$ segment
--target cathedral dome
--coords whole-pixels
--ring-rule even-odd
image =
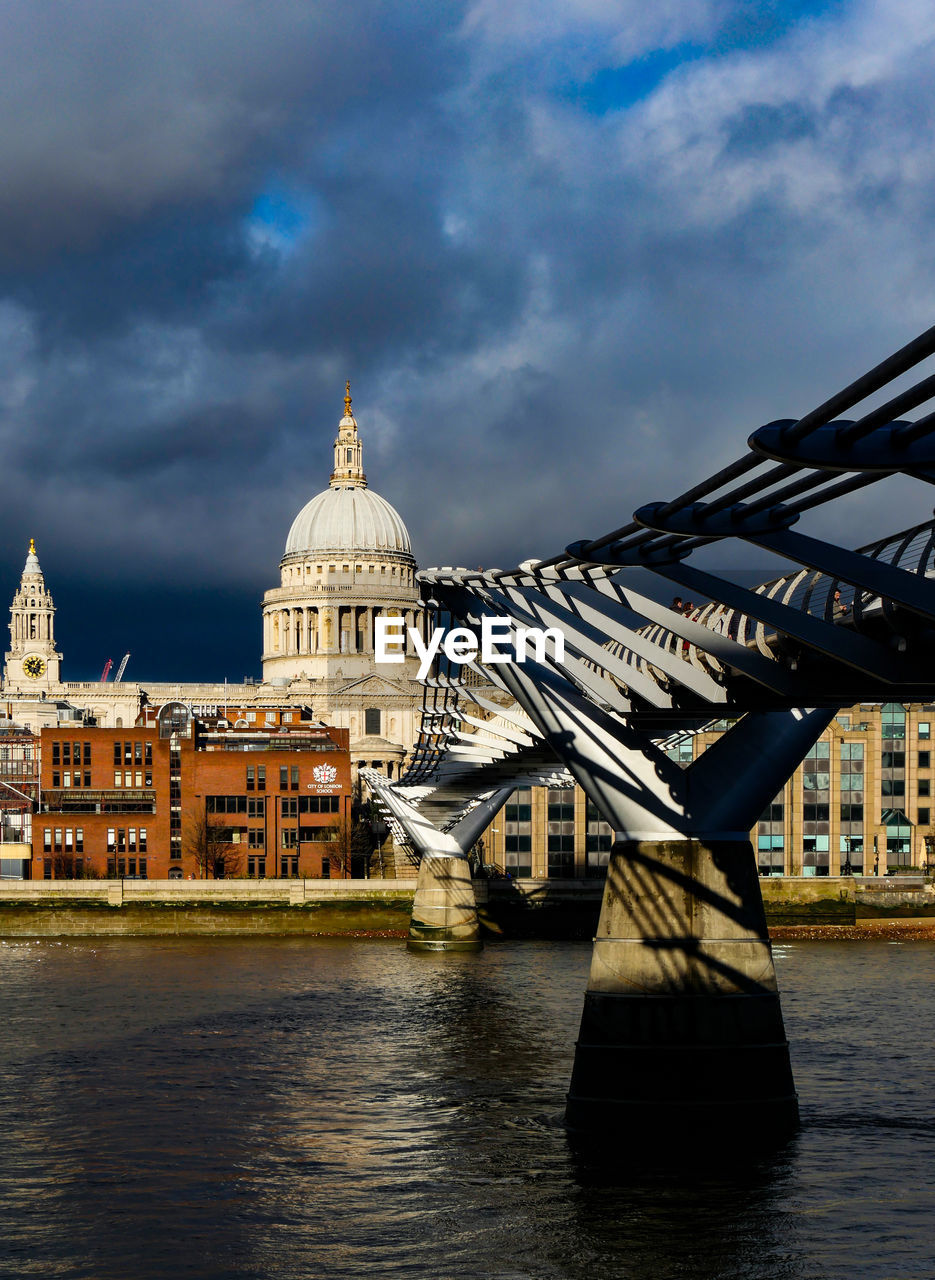
[[[396,510],[383,498],[371,490],[356,484],[345,487],[332,487],[316,495],[296,516],[286,540],[285,555],[307,557],[330,551],[381,552],[395,552],[411,556],[410,538],[405,525]]]
[[[329,488],[312,498],[294,519],[286,541],[284,560],[313,558],[326,552],[393,553],[411,557],[410,538],[405,525],[396,510],[383,498],[368,489],[362,462],[362,446],[356,421],[351,411],[350,385],[348,381],[345,394],[345,413],[339,424],[337,437],[334,442],[334,465]]]

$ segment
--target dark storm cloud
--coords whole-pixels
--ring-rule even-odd
[[[0,528],[9,594],[33,533],[57,600],[92,599],[115,623],[112,648],[160,630],[151,669],[167,672],[172,644],[191,652],[179,618],[210,620],[214,592],[228,622],[242,599],[243,626],[226,625],[217,641],[220,669],[254,670],[257,596],[273,583],[291,517],[326,482],[345,378],[350,376],[371,484],[403,512],[421,563],[508,564],[625,522],[636,504],[671,495],[734,456],[759,422],[802,412],[930,323],[935,264],[930,233],[935,176],[931,146],[933,18],[924,4],[787,3],[764,22],[762,6],[719,0],[523,0],[453,4],[255,3],[245,0],[59,5],[33,0],[0,11]],[[832,532],[852,541],[925,513],[870,489]]]

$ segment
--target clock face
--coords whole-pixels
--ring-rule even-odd
[[[29,678],[36,679],[40,678],[46,671],[46,663],[42,658],[36,655],[31,655],[24,660],[23,665],[24,672]]]

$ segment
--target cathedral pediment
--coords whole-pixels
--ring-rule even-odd
[[[411,697],[413,693],[413,684],[409,681],[394,682],[376,674],[369,674],[343,683],[335,683],[329,691],[330,696],[350,694],[377,698],[384,697]]]

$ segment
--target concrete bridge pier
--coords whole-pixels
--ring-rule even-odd
[[[408,950],[426,952],[451,951],[479,951],[483,946],[472,877],[467,855],[473,845],[514,790],[513,782],[481,797],[473,809],[447,832],[440,831],[381,775],[372,771],[363,771],[364,778],[404,831],[410,843],[421,857],[407,943]]]
[[[833,710],[748,713],[685,769],[621,717],[592,703],[556,670],[503,667],[504,681],[618,835],[609,866],[566,1110],[569,1131],[582,1146],[641,1159],[664,1150],[690,1151],[698,1141],[725,1149],[779,1141],[796,1128],[798,1109],[756,865],[747,833],[835,714]]]
[[[614,1144],[639,1155],[684,1149],[694,1141],[726,1146],[772,1144],[790,1134],[797,1125],[798,1107],[752,847],[746,840],[620,840],[612,851],[565,1113],[570,1132],[587,1146]]]
[[[420,863],[406,948],[413,951],[476,951],[482,949],[475,894],[467,857],[431,851],[423,855]]]

